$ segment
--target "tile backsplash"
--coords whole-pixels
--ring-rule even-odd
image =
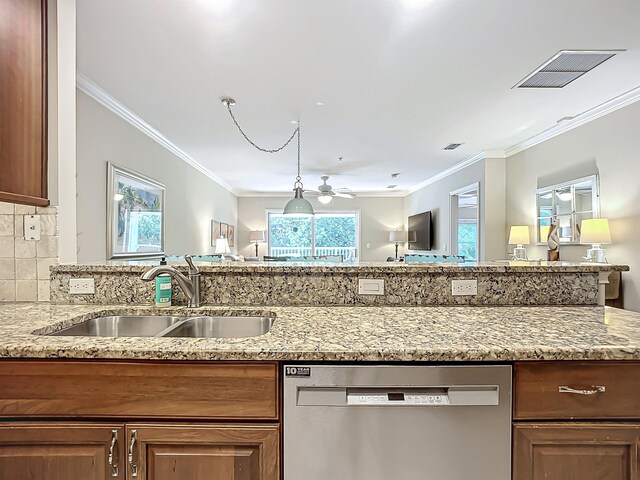
[[[0,301],[50,301],[50,278],[49,267],[58,263],[58,242],[57,207],[36,207],[0,202]],[[24,240],[24,215],[39,215],[41,240]]]

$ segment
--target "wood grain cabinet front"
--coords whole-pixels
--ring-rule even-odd
[[[513,480],[640,480],[640,362],[517,362],[514,369]]]
[[[47,97],[46,21],[47,0],[0,0],[0,75],[0,178],[0,201],[42,206],[48,205],[47,192]]]
[[[513,480],[639,480],[640,425],[626,424],[568,423],[523,423],[514,426]]]
[[[127,438],[128,478],[133,479],[138,478],[148,480],[279,480],[279,430],[277,425],[213,425],[127,424]]]
[[[125,431],[123,424],[105,424],[46,422],[27,423],[7,422],[0,424],[0,480],[69,480],[73,479],[92,480],[125,479],[124,447]]]

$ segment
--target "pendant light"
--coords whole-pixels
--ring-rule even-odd
[[[300,171],[301,167],[300,149],[300,121],[297,122],[297,126],[293,133],[287,141],[281,147],[273,149],[266,149],[259,146],[249,139],[238,123],[233,114],[231,107],[235,105],[235,100],[231,98],[223,98],[222,103],[227,109],[235,125],[246,140],[257,149],[263,152],[270,153],[275,153],[285,148],[293,139],[297,134],[297,174],[294,184],[294,198],[287,203],[282,214],[289,216],[313,216],[314,212],[313,208],[309,201],[303,198],[303,185],[301,181]]]
[[[314,212],[313,208],[309,201],[303,198],[303,185],[301,181],[300,170],[301,161],[300,160],[300,125],[298,121],[297,134],[297,143],[298,147],[297,152],[297,175],[294,184],[294,198],[289,201],[284,208],[283,215],[292,216],[313,216]]]

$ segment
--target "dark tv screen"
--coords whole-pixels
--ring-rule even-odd
[[[408,240],[409,250],[425,250],[430,251],[432,248],[432,237],[431,212],[430,211],[414,215],[413,215],[408,218]]]

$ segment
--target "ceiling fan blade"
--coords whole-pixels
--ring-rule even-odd
[[[334,195],[339,197],[352,199],[356,197],[356,194],[349,192],[340,192],[334,191]]]

